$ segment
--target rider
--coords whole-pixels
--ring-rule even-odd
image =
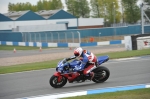
[[[96,68],[97,57],[91,52],[87,50],[83,50],[81,47],[77,47],[79,48],[74,49],[74,56],[70,58],[65,59],[68,60],[66,61],[73,59],[78,58],[76,57],[81,57],[82,59],[81,60],[82,62],[80,66],[76,66],[74,69],[74,71],[79,71],[83,70],[83,74],[85,75],[89,75],[88,74],[92,77],[90,79],[92,80],[94,76],[94,72],[90,72],[95,68]]]

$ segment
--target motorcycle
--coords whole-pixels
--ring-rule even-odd
[[[83,70],[75,72],[73,70],[75,67],[80,65],[81,64],[81,60],[75,59],[71,61],[66,61],[66,59],[64,59],[59,62],[58,63],[56,68],[56,72],[52,75],[49,81],[50,85],[55,88],[60,88],[64,86],[67,82],[68,80],[70,84],[71,83],[79,83],[91,80],[90,77],[91,79],[90,75],[85,75],[83,74]],[[98,83],[102,83],[106,81],[109,77],[110,73],[109,69],[103,66],[101,66],[101,64],[107,62],[109,60],[109,56],[101,56],[97,57],[96,69],[95,67],[92,71],[93,73],[94,71],[94,76],[92,80],[93,82]],[[88,63],[85,67],[85,69],[87,65],[88,67]]]

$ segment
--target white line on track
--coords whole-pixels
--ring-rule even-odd
[[[55,93],[42,95],[33,96],[21,98],[16,98],[19,99],[44,99],[42,98],[47,99],[49,99],[51,97],[55,96],[55,97],[59,95],[63,95],[62,96],[64,95],[64,99],[65,97],[69,97],[68,94],[69,92],[71,94],[80,93],[76,95],[72,95],[75,96],[80,96],[80,94],[83,95],[88,95],[86,92],[89,90],[89,91],[92,90],[98,90],[102,89],[115,88],[129,87],[136,86],[145,85],[145,88],[150,88],[150,84],[149,83],[147,84],[143,84],[129,85],[120,86],[110,87],[100,88],[92,89],[80,90],[76,91],[72,91],[59,93]],[[59,98],[51,98],[54,99],[61,99]]]
[[[126,60],[119,60],[111,61],[108,63],[104,63],[104,64],[117,63],[127,62],[140,61],[145,61],[150,60],[150,57],[149,59],[145,59],[137,58],[139,59]]]

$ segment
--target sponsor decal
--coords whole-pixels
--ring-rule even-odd
[[[150,42],[146,41],[143,41],[144,45],[145,46],[146,46],[150,45]]]

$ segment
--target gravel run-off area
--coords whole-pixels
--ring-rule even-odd
[[[48,61],[64,58],[69,57],[73,55],[73,52],[63,52],[62,54],[60,53],[56,53],[44,54],[34,55],[26,56],[14,57],[0,58],[0,66],[10,66],[20,64],[30,63],[39,62]],[[113,48],[111,49],[95,50],[91,50],[91,52],[93,52],[95,54],[105,53],[109,52],[124,51],[125,51],[125,48]]]

